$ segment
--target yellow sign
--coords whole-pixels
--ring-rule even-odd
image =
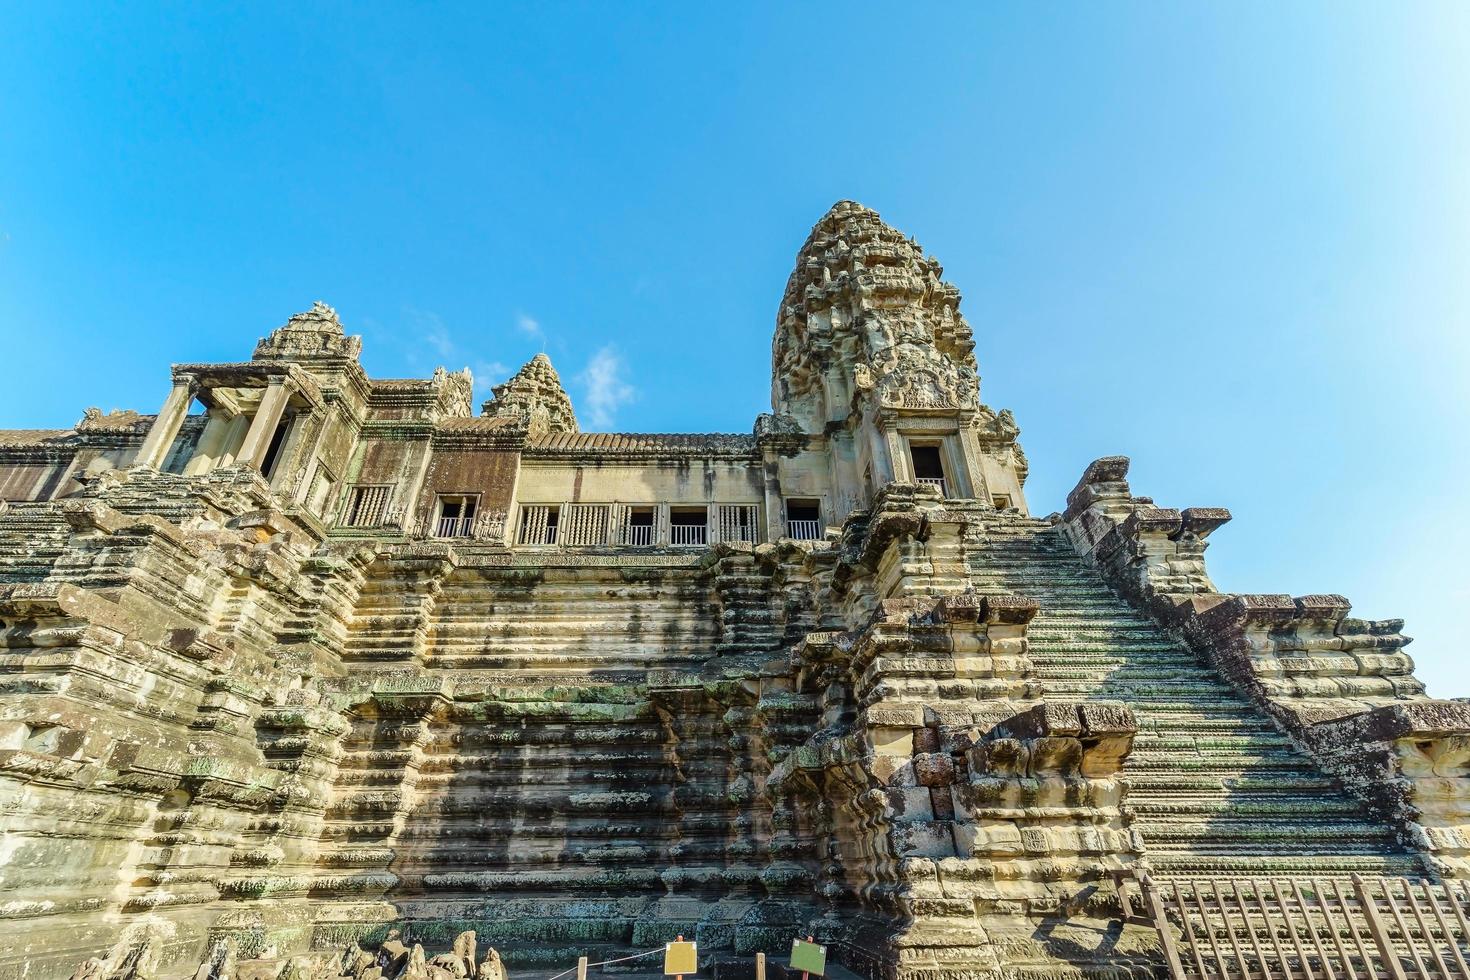
[[[664,966],[663,973],[667,976],[675,976],[692,975],[697,973],[697,942],[676,941],[666,944]]]

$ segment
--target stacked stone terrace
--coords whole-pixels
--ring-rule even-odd
[[[1093,462],[1058,516],[1030,518],[1016,420],[981,403],[972,332],[938,263],[867,208],[841,201],[811,231],[780,303],[773,346],[772,409],[745,434],[585,434],[550,360],[538,354],[474,412],[468,371],[404,380],[369,379],[335,311],[322,304],[288,319],[239,364],[177,364],[157,415],[89,410],[72,430],[0,432],[0,977],[64,977],[93,955],[117,976],[186,976],[221,939],[265,974],[338,976],[343,943],[373,947],[391,934],[445,949],[464,928],[499,950],[512,974],[646,949],[680,934],[698,938],[704,971],[741,972],[755,951],[782,952],[796,935],[817,935],[847,969],[874,978],[1145,976],[1158,964],[1155,933],[1124,916],[1119,876],[1400,875],[1445,879],[1465,875],[1470,707],[1424,696],[1396,621],[1357,621],[1339,596],[1220,595],[1204,569],[1205,539],[1230,516],[1220,509],[1169,510],[1131,493],[1121,457]]]

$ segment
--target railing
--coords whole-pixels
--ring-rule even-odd
[[[474,521],[473,517],[440,517],[436,524],[434,536],[440,538],[447,538],[470,537],[472,533]]]
[[[654,528],[651,524],[645,525],[630,525],[624,527],[623,544],[630,546],[652,546],[654,537]]]
[[[527,505],[522,508],[518,538],[518,544],[535,546],[556,544],[558,539],[558,508],[548,505]]]
[[[791,539],[798,540],[820,540],[822,533],[820,520],[788,520],[788,534]]]
[[[383,524],[386,509],[390,499],[392,487],[386,485],[352,486],[346,513],[342,522],[344,526],[359,528],[376,528]]]
[[[672,524],[670,528],[671,534],[671,544],[677,546],[704,546],[707,541],[707,526],[703,524]]]
[[[753,543],[759,540],[756,530],[758,511],[756,505],[719,505],[716,512],[717,540],[723,542],[748,542]]]
[[[1462,884],[1451,882],[1437,885],[1400,878],[1365,879],[1354,875],[1351,881],[1336,879],[1244,879],[1169,881],[1141,880],[1146,915],[1158,929],[1172,980],[1318,980],[1322,978],[1392,980],[1463,980],[1470,977],[1470,896]]]
[[[556,545],[558,538],[558,527],[555,523],[536,526],[522,526],[519,544],[528,545]]]
[[[948,497],[945,478],[923,477],[917,477],[915,481],[917,484],[931,486],[935,487],[939,490],[941,497]]]
[[[585,504],[572,504],[562,508],[560,520],[557,525],[560,543],[566,546],[603,545],[609,543],[609,524],[611,517],[611,507],[607,505]]]

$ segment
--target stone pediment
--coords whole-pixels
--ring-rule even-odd
[[[317,300],[310,309],[291,316],[286,323],[258,343],[254,353],[255,360],[292,360],[339,359],[356,361],[361,354],[361,336],[347,336],[335,309]]]

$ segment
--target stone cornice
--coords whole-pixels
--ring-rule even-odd
[[[172,365],[172,374],[175,384],[184,379],[205,387],[263,387],[271,383],[273,378],[287,377],[299,394],[319,410],[324,402],[321,389],[315,379],[302,368],[294,363],[270,361],[257,362],[205,363],[185,363]]]

